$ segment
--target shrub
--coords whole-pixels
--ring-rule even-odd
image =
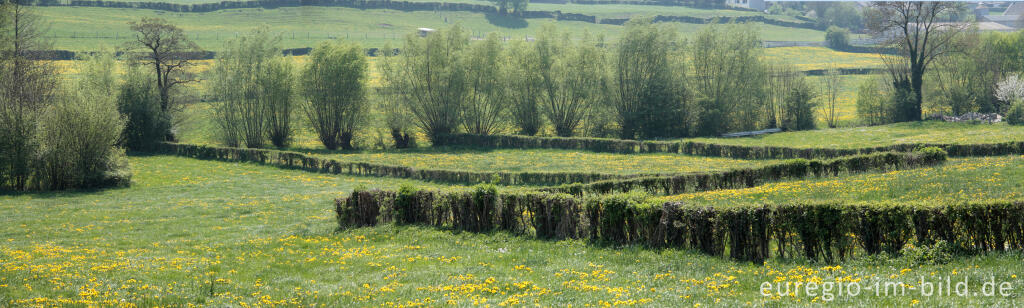
[[[858,117],[865,125],[878,125],[890,123],[891,119],[887,110],[883,92],[879,88],[879,81],[871,77],[860,84],[857,93],[856,106]]]
[[[128,150],[146,151],[155,149],[159,142],[163,141],[166,133],[170,128],[169,117],[161,110],[159,93],[154,80],[145,72],[136,67],[129,67],[117,96],[118,111],[126,118],[126,126],[122,136],[122,143]]]
[[[791,130],[806,130],[815,128],[815,115],[814,111],[816,107],[814,100],[815,94],[804,78],[798,78],[786,94],[783,109],[784,109],[781,126],[786,129]]]
[[[126,121],[119,114],[113,97],[88,97],[88,95],[68,95],[62,98],[40,119],[40,150],[37,165],[36,176],[37,188],[51,190],[99,187],[128,184],[131,175],[126,172],[127,165],[123,156],[125,150],[116,147]]]
[[[1006,115],[1006,120],[1008,124],[1013,125],[1024,125],[1024,100],[1018,100],[1012,104]]]
[[[828,47],[837,50],[843,50],[849,47],[849,30],[835,26],[829,26],[826,31],[825,40]]]

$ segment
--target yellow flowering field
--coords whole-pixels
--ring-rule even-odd
[[[455,233],[429,228],[387,226],[337,231],[331,200],[358,185],[389,187],[402,183],[429,184],[387,179],[321,175],[254,165],[205,161],[163,156],[132,157],[135,175],[132,188],[91,191],[0,195],[0,306],[51,307],[192,307],[282,307],[543,306],[657,306],[702,307],[831,304],[872,306],[1007,305],[1020,298],[986,297],[922,297],[908,291],[906,296],[853,296],[761,295],[763,283],[856,282],[865,284],[902,282],[911,291],[920,287],[919,278],[948,277],[980,281],[992,278],[1021,290],[1024,265],[1017,254],[1001,254],[959,259],[945,265],[926,265],[902,257],[855,260],[836,265],[808,264],[799,261],[771,260],[765,266],[745,264],[686,251],[601,247],[578,241],[539,241],[508,234]]]
[[[778,47],[774,48],[766,48],[764,54],[764,59],[770,62],[777,63],[788,63],[794,65],[798,71],[826,69],[829,64],[833,64],[838,68],[880,68],[885,66],[878,54],[872,53],[855,53],[838,51],[824,47]]]
[[[876,173],[842,176],[833,178],[813,179],[771,183],[752,188],[722,190],[678,195],[661,198],[666,201],[681,201],[689,203],[729,206],[733,204],[750,203],[800,201],[826,201],[837,200],[860,201],[972,201],[991,199],[1011,199],[1024,198],[1024,156],[1015,155],[1009,156],[966,158],[953,159],[941,166]]]

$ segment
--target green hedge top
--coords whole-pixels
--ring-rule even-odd
[[[1020,141],[984,144],[946,144],[912,143],[854,149],[808,148],[798,148],[774,146],[756,146],[728,145],[688,141],[645,141],[599,138],[565,137],[542,137],[507,135],[489,135],[453,134],[439,137],[435,143],[452,146],[464,146],[484,148],[518,148],[569,149],[619,153],[672,153],[741,159],[833,158],[851,155],[893,151],[906,152],[927,147],[936,147],[944,150],[951,156],[990,156],[1014,154],[1024,154],[1024,142]]]

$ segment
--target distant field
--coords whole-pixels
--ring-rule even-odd
[[[778,47],[765,49],[765,59],[773,63],[789,63],[794,65],[800,71],[826,69],[829,64],[833,64],[838,68],[882,68],[884,64],[878,54],[870,53],[854,53],[837,51],[824,47]],[[824,38],[808,38],[807,41],[817,41],[825,39]]]
[[[407,166],[422,169],[437,169],[483,171],[526,172],[576,172],[622,174],[670,174],[694,172],[714,171],[761,166],[777,162],[772,160],[741,160],[724,158],[702,157],[672,154],[638,154],[634,155],[599,153],[564,150],[481,150],[431,147],[405,151],[372,152],[345,154],[318,154],[346,161],[355,161]]]
[[[617,41],[624,28],[620,26],[548,19],[521,19],[464,12],[406,12],[390,10],[365,10],[330,7],[306,7],[267,9],[234,9],[205,13],[175,13],[149,10],[104,8],[38,7],[36,12],[52,24],[50,32],[55,48],[80,51],[99,50],[102,46],[119,47],[129,38],[130,30],[127,23],[142,17],[162,17],[179,26],[202,47],[211,50],[221,50],[224,40],[249,31],[257,25],[265,23],[272,26],[273,31],[282,33],[284,48],[312,47],[322,40],[345,39],[361,42],[366,47],[400,46],[405,36],[420,27],[444,28],[457,23],[470,30],[474,36],[483,36],[493,31],[513,40],[537,35],[542,24],[553,23],[576,39],[588,32],[592,35],[602,35],[611,42]],[[821,31],[757,24],[764,40],[820,40],[825,34]],[[704,25],[672,23],[684,37],[691,35]]]
[[[661,199],[689,203],[727,206],[748,203],[776,203],[810,201],[924,201],[969,201],[1024,198],[1024,155],[952,159],[943,166],[878,173],[842,176],[835,178],[802,180],[772,183],[752,188],[723,190],[670,196]]]
[[[761,266],[675,249],[651,250],[638,247],[597,247],[582,241],[554,241],[532,240],[503,233],[476,234],[441,231],[427,227],[387,226],[338,231],[332,201],[359,184],[388,187],[404,181],[317,174],[252,165],[156,156],[130,158],[136,173],[131,188],[98,191],[0,195],[0,304],[14,306],[186,307],[191,305],[223,307],[291,306],[341,307],[442,305],[571,306],[575,307],[620,305],[701,307],[730,306],[800,306],[824,301],[812,296],[760,296],[761,282],[857,281],[864,285],[891,282],[917,282],[921,276],[970,279],[972,288],[980,289],[983,281],[1011,282],[1020,291],[1024,278],[1020,253],[995,253],[973,257],[961,257],[942,265],[917,265],[913,259],[880,257],[860,259],[832,265],[773,259]],[[924,297],[908,290],[905,296],[835,296],[832,303],[855,306],[1011,306],[1018,298],[979,296]]]
[[[864,127],[856,127],[780,133],[747,138],[694,138],[685,140],[723,144],[759,146],[784,146],[802,148],[857,148],[882,146],[905,143],[947,143],[954,144],[993,143],[1024,140],[1024,127],[1008,125],[1004,123],[989,124],[950,123],[938,121],[923,121]]]

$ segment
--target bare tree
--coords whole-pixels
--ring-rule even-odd
[[[141,64],[152,66],[156,76],[156,81],[159,92],[162,111],[167,112],[172,105],[170,94],[173,88],[178,85],[195,81],[187,72],[188,67],[194,65],[192,58],[202,51],[198,46],[185,35],[183,30],[161,18],[142,18],[141,20],[129,22],[132,31],[136,32],[134,40],[127,42],[125,47],[130,52],[141,52],[133,58]]]
[[[842,88],[842,77],[838,69],[833,62],[827,66],[824,76],[820,79],[821,87],[821,91],[820,92],[824,99],[824,104],[822,104],[822,112],[827,125],[831,128],[835,128],[837,125],[838,113],[838,100],[839,94]]]
[[[44,61],[30,60],[31,52],[50,49],[44,38],[45,28],[40,19],[32,13],[29,7],[21,5],[19,1],[11,1],[0,5],[0,163],[0,187],[7,183],[16,190],[25,190],[31,173],[30,162],[38,147],[36,135],[38,119],[57,94],[59,77],[53,66]]]
[[[921,120],[923,78],[925,71],[935,59],[947,53],[958,49],[956,35],[967,27],[964,23],[948,22],[943,18],[957,12],[962,3],[950,2],[917,2],[873,2],[873,11],[868,14],[868,27],[877,35],[887,38],[886,45],[896,48],[899,52],[899,57],[884,57],[895,83],[909,84],[913,94],[912,99],[905,108],[904,120]]]

